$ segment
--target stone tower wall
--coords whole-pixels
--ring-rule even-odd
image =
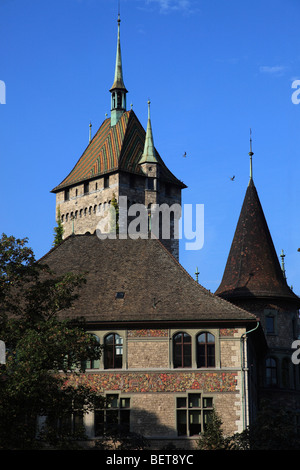
[[[139,175],[134,175],[125,173],[114,173],[88,181],[88,188],[87,190],[84,183],[79,184],[64,190],[59,191],[56,195],[56,215],[59,207],[64,230],[64,239],[73,233],[78,234],[93,233],[100,228],[102,233],[106,233],[107,223],[111,221],[110,208],[114,196],[119,203],[121,196],[126,198],[127,210],[135,204],[143,204],[148,211],[156,204],[160,205],[165,204],[170,208],[174,204],[181,204],[181,189],[174,187],[168,187],[168,194],[166,194],[166,184],[160,181],[156,190],[149,190],[145,188],[146,184],[146,178]],[[162,239],[163,235],[160,225],[159,237],[164,245],[172,254],[177,259],[179,259],[179,240],[174,238],[174,222],[171,214],[170,223],[170,237]],[[126,214],[127,218],[127,228],[133,219],[139,216],[139,213],[133,216]],[[147,231],[146,237],[151,236]],[[147,230],[151,227],[147,223]]]

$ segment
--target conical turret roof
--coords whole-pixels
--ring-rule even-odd
[[[286,298],[299,301],[299,299],[288,286],[280,265],[269,230],[259,198],[252,177],[249,182],[236,229],[225,269],[222,280],[220,285],[215,293],[229,300],[233,300],[237,298],[260,297]]]

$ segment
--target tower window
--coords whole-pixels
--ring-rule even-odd
[[[64,200],[67,201],[69,200],[69,188],[67,188],[66,190],[65,188],[64,195]]]
[[[120,92],[118,92],[117,95],[117,107],[120,108],[122,107],[122,96]]]
[[[273,358],[267,358],[266,361],[266,385],[269,386],[276,386],[277,384],[277,364],[275,359]]]
[[[104,178],[104,188],[108,188],[109,186],[109,175],[105,175]]]
[[[84,185],[84,194],[88,194],[89,192],[89,182],[85,182]]]
[[[275,332],[275,327],[274,316],[268,315],[266,318],[266,328],[267,334],[274,334]]]
[[[150,190],[154,190],[154,178],[148,177],[147,180],[146,185],[146,189]]]

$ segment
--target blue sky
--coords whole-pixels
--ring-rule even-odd
[[[180,262],[193,277],[197,265],[200,273],[199,283],[214,292],[220,283],[249,179],[249,129],[252,128],[254,180],[278,255],[284,250],[288,282],[300,295],[300,252],[299,190],[300,106],[292,102],[292,82],[300,79],[299,17],[300,5],[299,0],[121,0],[121,39],[124,80],[128,91],[128,108],[130,103],[145,129],[147,121],[147,99],[151,99],[151,117],[155,146],[172,172],[189,187],[183,191],[183,204],[205,204],[204,247],[197,251],[185,251],[185,240],[181,241]],[[93,135],[110,111],[110,88],[113,82],[116,48],[118,0],[0,0],[0,79],[6,84],[6,104],[0,104],[1,232],[27,238],[38,259],[52,247],[55,219],[55,196],[50,192],[70,171],[88,144],[89,122],[93,123]]]

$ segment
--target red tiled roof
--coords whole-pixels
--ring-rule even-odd
[[[51,192],[56,192],[64,188],[92,178],[98,176],[111,172],[119,170],[127,171],[139,174],[144,174],[138,164],[144,147],[145,135],[145,131],[132,110],[124,113],[118,122],[114,127],[110,125],[110,118],[105,120],[97,132],[68,176],[57,186]],[[161,166],[161,174],[162,178],[184,188],[186,186],[174,176],[167,168],[158,154],[158,160]]]

